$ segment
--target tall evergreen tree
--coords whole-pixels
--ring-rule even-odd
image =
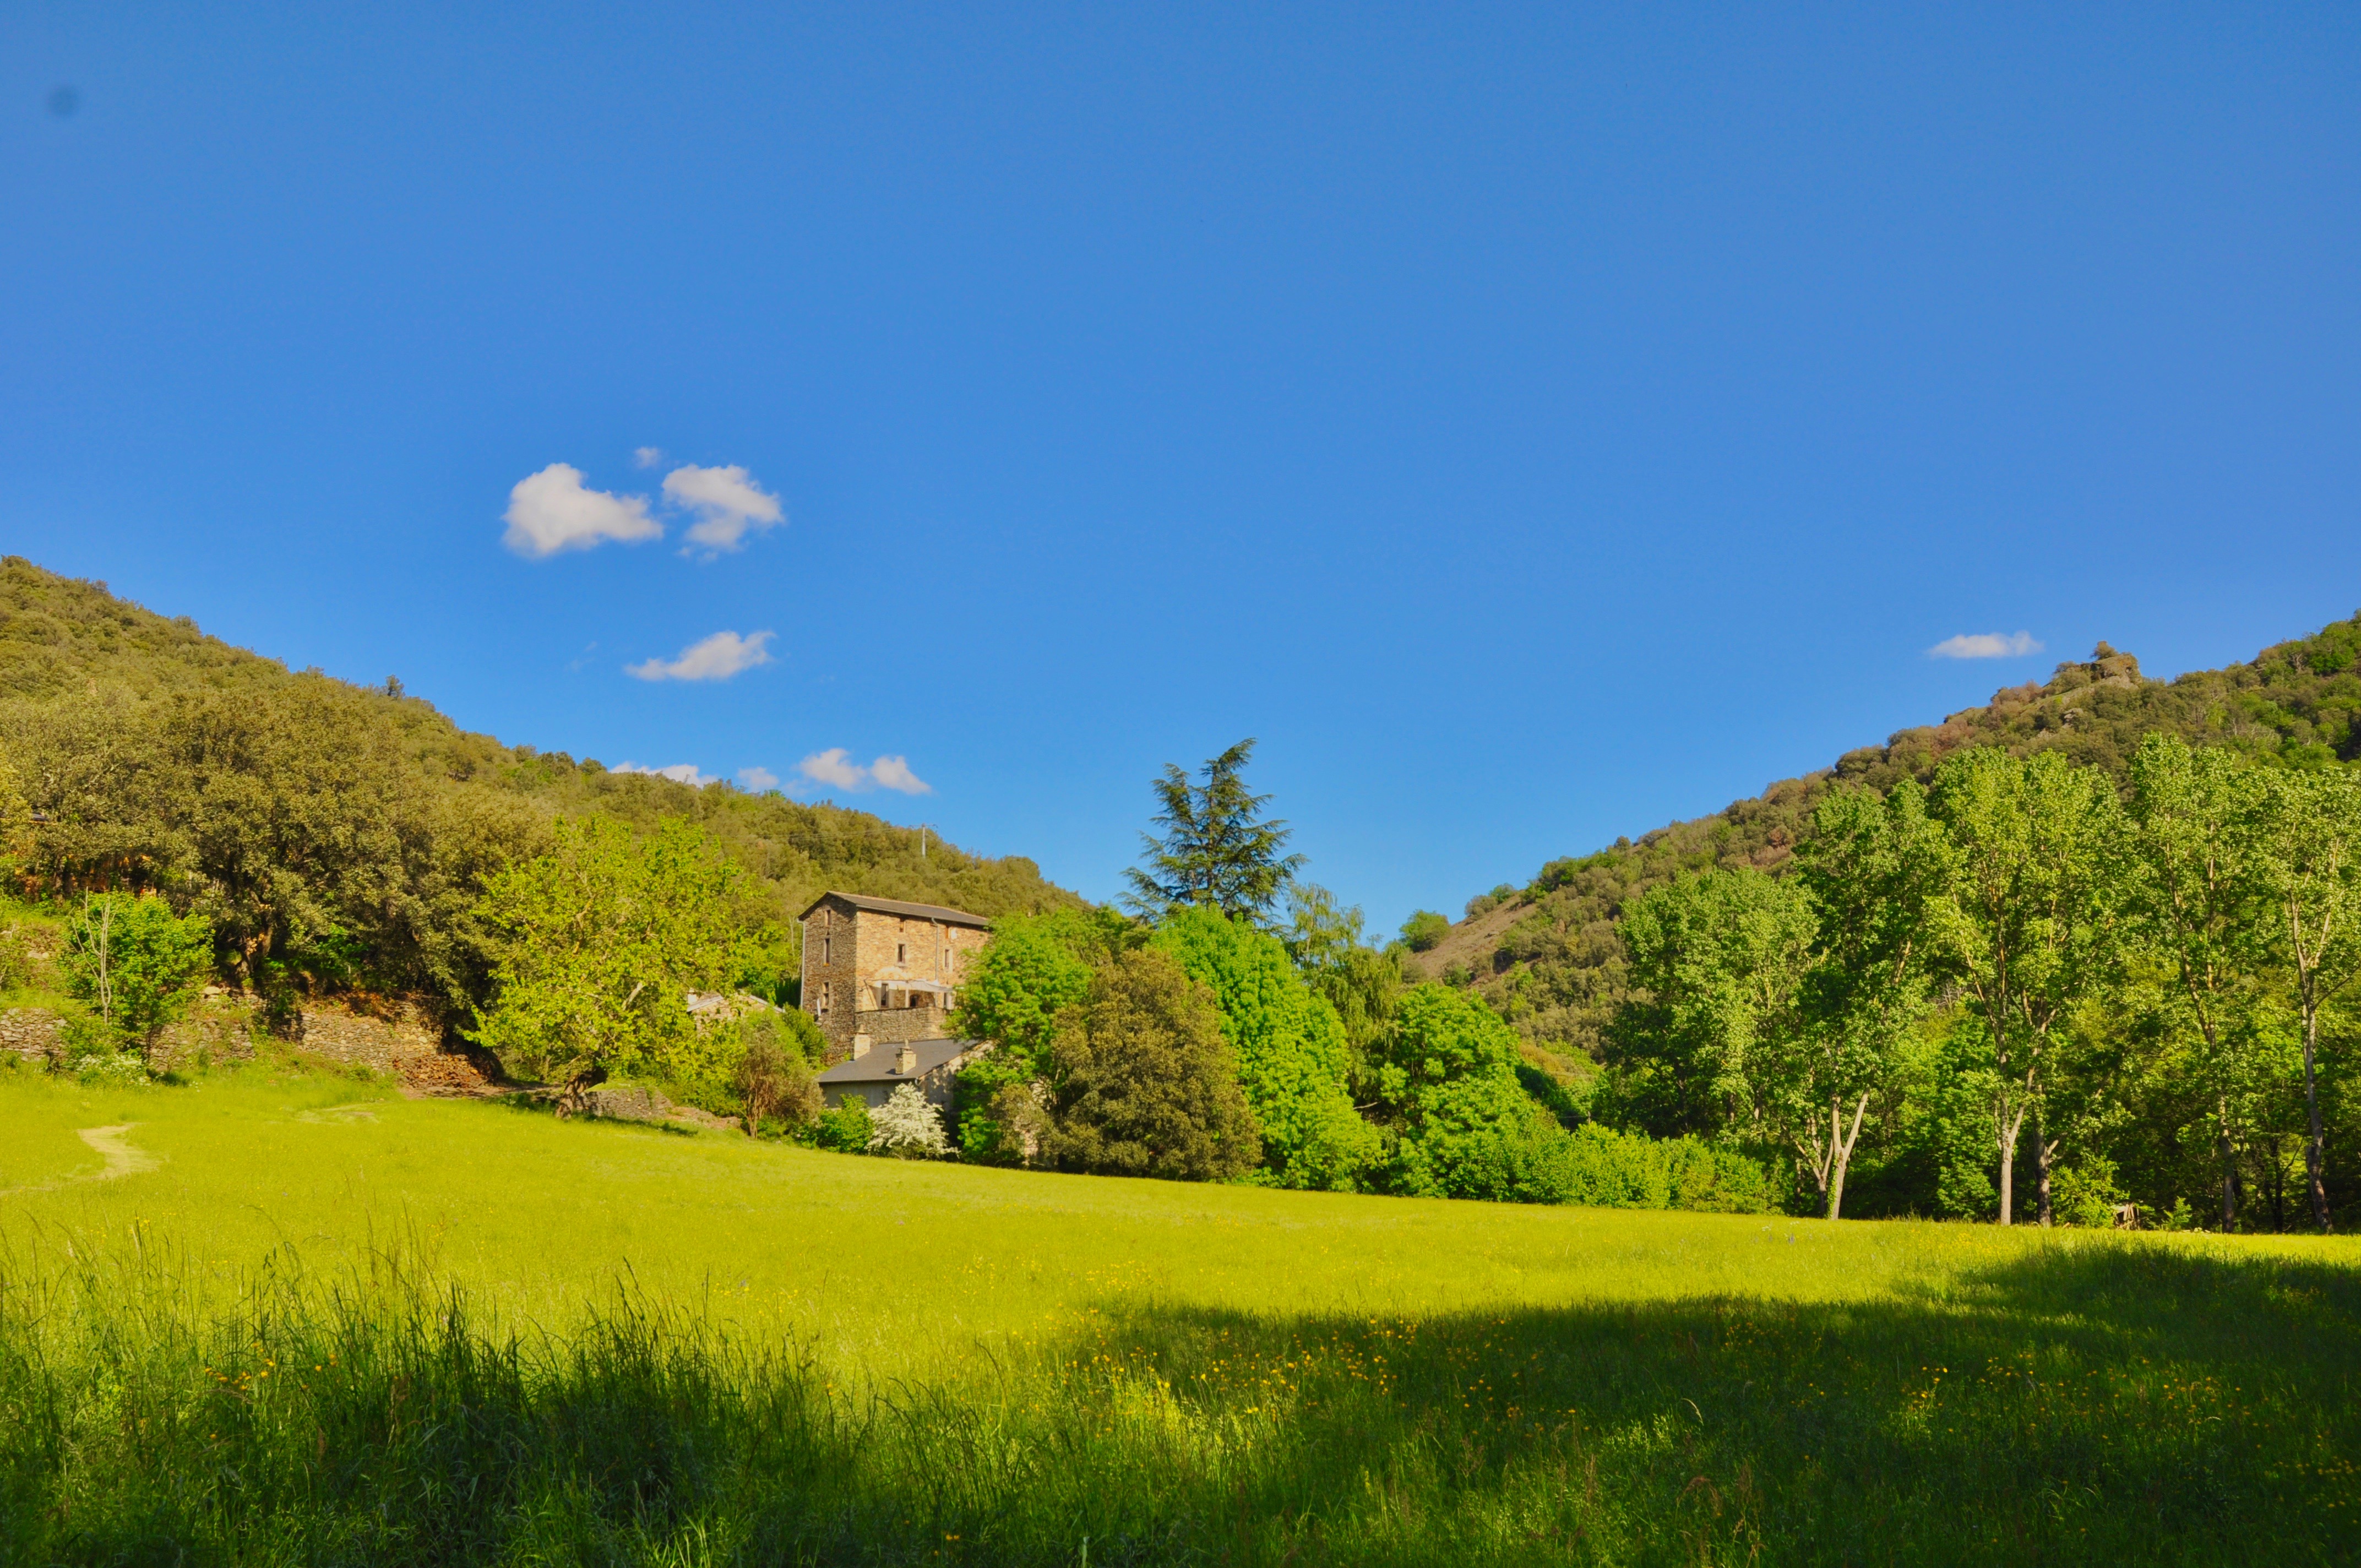
[[[1270,795],[1250,794],[1241,776],[1256,742],[1248,737],[1205,763],[1202,785],[1194,784],[1178,764],[1169,764],[1153,786],[1161,808],[1153,818],[1163,834],[1142,834],[1148,864],[1126,872],[1131,890],[1125,902],[1147,917],[1158,921],[1178,905],[1212,908],[1227,917],[1262,924],[1303,857],[1281,853],[1291,833],[1284,822],[1262,815]]]

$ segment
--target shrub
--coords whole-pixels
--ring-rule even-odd
[[[180,1016],[212,968],[212,924],[199,913],[178,918],[159,898],[107,894],[86,898],[69,923],[61,962],[70,992],[95,1008],[104,1020],[126,1038],[143,1037]]]
[[[1401,937],[1404,943],[1412,952],[1423,952],[1431,950],[1440,944],[1450,929],[1450,921],[1439,912],[1421,910],[1414,913],[1401,927]]]
[[[906,1082],[895,1087],[886,1102],[871,1117],[872,1130],[867,1146],[871,1151],[906,1157],[940,1157],[950,1152],[939,1113],[924,1096],[916,1084]]]
[[[850,1153],[867,1152],[874,1126],[865,1102],[848,1099],[836,1107],[825,1109],[816,1118],[812,1130],[812,1141],[818,1147]]]

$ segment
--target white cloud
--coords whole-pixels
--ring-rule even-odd
[[[741,786],[753,793],[762,793],[777,789],[781,782],[777,775],[765,767],[757,765],[740,769],[736,776]]]
[[[643,469],[653,467],[663,461],[664,455],[660,448],[653,446],[642,446],[634,449],[633,461],[635,466]]]
[[[504,520],[509,525],[503,542],[519,554],[544,558],[569,548],[588,549],[608,539],[629,542],[662,537],[663,526],[649,515],[645,498],[616,495],[585,488],[581,472],[566,463],[555,463],[514,485]]]
[[[885,788],[914,795],[932,793],[931,787],[917,777],[907,765],[906,758],[901,756],[881,756],[869,767],[871,775],[878,784]]]
[[[700,788],[719,781],[703,774],[697,766],[692,763],[679,763],[658,767],[642,766],[627,761],[616,765],[611,771],[615,773],[663,777]]]
[[[775,633],[764,630],[742,638],[733,630],[722,630],[694,643],[671,662],[653,657],[641,663],[625,666],[627,674],[642,680],[726,680],[747,669],[773,662],[764,645]]]
[[[851,761],[846,748],[832,748],[804,758],[796,770],[807,780],[857,793],[881,787],[913,795],[933,793],[930,787],[909,769],[905,756],[881,756],[866,766]]]
[[[661,487],[668,501],[691,512],[697,519],[686,535],[691,542],[715,553],[739,550],[748,531],[759,532],[785,521],[779,498],[761,490],[742,466],[708,468],[686,464],[667,474]]]
[[[1982,659],[2023,656],[2042,652],[2044,645],[2025,630],[2013,634],[1989,633],[1954,635],[1927,651],[1929,657],[1950,659]]]
[[[847,750],[840,748],[832,749],[806,757],[797,765],[797,772],[809,780],[851,790],[860,790],[869,786],[868,770],[849,761]]]

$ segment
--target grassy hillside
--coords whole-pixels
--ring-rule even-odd
[[[2291,766],[2332,766],[2361,759],[2361,614],[2312,636],[2268,648],[2249,663],[2158,682],[2142,677],[2136,659],[2101,643],[2089,661],[2061,663],[2048,683],[2003,689],[1988,704],[1844,754],[1831,769],[1779,783],[1712,816],[1661,828],[1594,852],[1551,861],[1523,887],[1505,886],[1473,900],[1441,944],[1412,960],[1425,976],[1454,980],[1478,991],[1565,1074],[1580,1077],[1627,985],[1613,924],[1626,900],[1685,870],[1744,864],[1774,872],[1785,862],[1823,792],[1848,782],[1884,788],[1906,775],[1927,782],[1941,757],[1962,748],[1992,744],[2019,754],[2052,750],[2122,778],[2141,737],[2153,730],[2180,735],[2194,743],[2229,746]]]
[[[0,751],[41,822],[28,869],[39,888],[155,883],[215,914],[229,970],[253,980],[270,963],[315,978],[438,991],[463,1005],[481,993],[482,964],[463,918],[483,872],[540,847],[558,814],[603,813],[643,826],[670,814],[707,826],[755,878],[756,916],[774,922],[779,963],[793,968],[795,934],[785,922],[824,887],[948,904],[989,916],[1082,903],[1042,879],[1030,860],[979,857],[936,841],[920,857],[918,835],[862,812],[635,774],[461,730],[423,698],[289,669],[110,595],[103,584],[67,580],[14,556],[0,562]]]
[[[529,1116],[496,1104],[390,1100],[363,1083],[276,1070],[179,1087],[103,1089],[0,1071],[0,1389],[13,1433],[0,1453],[7,1560],[269,1562],[1563,1563],[2329,1561],[2340,1553],[2361,1435],[2361,1257],[2347,1241],[2155,1238],[1398,1201],[913,1164]]]

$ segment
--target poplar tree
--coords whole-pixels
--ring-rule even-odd
[[[2324,1137],[2318,1091],[2321,1012],[2361,970],[2361,793],[2350,775],[2339,772],[2272,773],[2265,793],[2262,861],[2273,910],[2273,948],[2282,971],[2290,984],[2301,1025],[2303,1079],[2308,1128],[2305,1157],[2308,1192],[2315,1222],[2323,1232],[2332,1226],[2324,1175]]]
[[[1938,767],[1929,810],[1947,828],[1952,850],[1947,887],[1936,911],[1946,971],[1977,1011],[1987,1038],[1991,1114],[2000,1195],[1999,1223],[2014,1223],[2014,1162],[2026,1123],[2034,1121],[2039,1223],[2049,1224],[2052,1167],[2060,1139],[2040,1118],[2071,1012],[2103,986],[2111,970],[2114,894],[2120,883],[2121,810],[2106,776],[2048,751],[2022,760],[1993,747],[1955,752]]]
[[[2219,1215],[2224,1231],[2234,1228],[2242,1193],[2237,1160],[2237,1108],[2247,1082],[2252,1033],[2247,1025],[2268,946],[2271,910],[2263,839],[2265,787],[2261,774],[2219,747],[2193,750],[2177,737],[2153,733],[2145,738],[2131,764],[2129,806],[2142,870],[2134,911],[2139,936],[2163,957],[2175,977],[2185,1018],[2197,1036],[2215,1111],[2215,1154],[2220,1166]]]
[[[1816,811],[1813,835],[1798,850],[1796,873],[1816,919],[1815,959],[1803,982],[1804,1026],[1794,1034],[1782,1085],[1790,1136],[1824,1199],[1828,1219],[1839,1219],[1845,1181],[1868,1107],[1895,1079],[1905,1048],[1927,1012],[1937,905],[1947,886],[1949,861],[1944,830],[1927,815],[1925,793],[1906,778],[1882,799],[1869,791],[1842,791],[1825,798]]]

